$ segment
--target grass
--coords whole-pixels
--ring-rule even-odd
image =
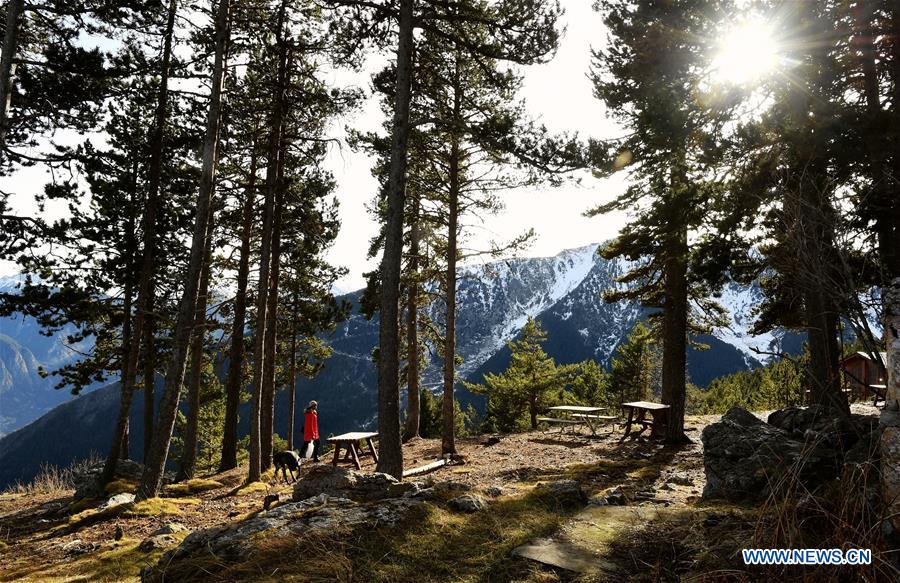
[[[102,459],[93,452],[88,458],[74,462],[70,466],[62,468],[49,464],[41,464],[38,474],[29,482],[25,483],[17,482],[3,490],[0,494],[5,495],[26,495],[30,496],[55,495],[60,495],[74,488],[73,479],[76,474],[99,463]]]
[[[196,557],[170,565],[165,574],[165,580],[257,581],[277,579],[311,581],[417,581],[421,582],[456,581],[506,581],[530,576],[538,569],[533,563],[512,558],[511,549],[537,537],[546,536],[556,531],[578,508],[561,505],[545,493],[530,490],[494,501],[483,511],[473,514],[461,514],[451,511],[440,504],[424,504],[413,509],[402,523],[392,528],[365,529],[355,532],[317,532],[302,536],[267,537],[258,541],[251,556],[241,562],[222,564],[213,556]]]
[[[201,500],[196,498],[151,498],[139,501],[133,504],[129,504],[123,513],[124,517],[143,517],[154,516],[177,515],[182,513],[182,505],[200,504]]]
[[[69,558],[64,562],[49,566],[26,560],[17,562],[11,569],[0,572],[0,579],[7,580],[48,582],[52,581],[103,582],[139,581],[141,569],[155,565],[164,551],[156,550],[148,553],[138,550],[139,540],[126,538],[119,541],[106,543],[96,551]],[[180,539],[185,535],[179,533],[173,536]]]
[[[105,492],[109,495],[116,495],[122,493],[132,493],[137,489],[138,483],[135,481],[122,478],[109,482],[105,487]]]
[[[165,487],[165,494],[172,496],[185,496],[191,494],[195,494],[213,490],[224,487],[222,483],[214,480],[198,478],[194,478],[189,480],[169,485]]]

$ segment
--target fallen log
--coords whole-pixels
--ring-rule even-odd
[[[420,475],[434,471],[448,464],[447,459],[441,459],[434,462],[421,466],[415,468],[411,468],[403,472],[403,478]]]

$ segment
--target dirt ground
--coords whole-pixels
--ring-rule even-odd
[[[124,515],[78,520],[70,491],[31,495],[0,493],[0,581],[25,580],[115,580],[133,578],[140,568],[155,563],[162,551],[147,553],[137,551],[137,545],[156,529],[175,521],[192,530],[223,524],[260,509],[265,495],[276,494],[289,500],[292,487],[279,479],[243,488],[244,470],[240,469],[204,477],[221,483],[212,489],[170,498],[177,504],[155,515],[129,517]],[[465,463],[444,467],[430,474],[434,479],[464,482],[482,489],[492,486],[514,491],[526,484],[572,475],[588,482],[589,490],[599,492],[615,488],[625,489],[630,495],[664,506],[690,504],[698,500],[705,484],[701,435],[702,429],[720,416],[688,416],[685,430],[692,443],[675,451],[643,437],[622,441],[622,429],[601,428],[595,437],[586,432],[536,431],[510,435],[488,435],[457,439],[457,448]],[[423,465],[440,458],[440,440],[417,439],[403,447],[406,468]],[[106,571],[98,572],[96,564],[87,565],[86,558],[109,557]],[[853,405],[854,413],[877,414],[877,410],[867,405]],[[363,471],[374,471],[374,461],[363,459]],[[581,475],[578,469],[589,466],[592,470]],[[323,463],[331,462],[330,454],[324,454]]]

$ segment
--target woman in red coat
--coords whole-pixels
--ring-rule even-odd
[[[305,455],[308,445],[312,440],[313,444],[313,462],[319,462],[319,437],[317,413],[317,402],[313,400],[309,404],[305,410],[304,431],[303,455]]]

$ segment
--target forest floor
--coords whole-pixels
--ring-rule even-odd
[[[752,540],[757,529],[756,507],[704,501],[701,497],[705,481],[700,435],[704,427],[720,416],[688,416],[686,432],[692,443],[677,449],[643,438],[621,441],[622,433],[601,429],[598,435],[540,432],[458,439],[456,444],[466,463],[444,467],[430,474],[434,479],[464,482],[481,491],[496,485],[504,492],[483,511],[470,515],[458,515],[436,500],[396,527],[374,529],[351,538],[311,541],[267,541],[252,560],[211,573],[208,580],[385,581],[466,581],[671,580],[695,577],[699,580],[755,580],[741,569],[739,550]],[[173,534],[176,541],[197,529],[239,521],[258,512],[267,493],[289,500],[293,487],[269,476],[266,482],[244,486],[244,470],[240,469],[213,475],[168,490],[163,497],[115,514],[96,510],[99,501],[72,503],[72,491],[0,493],[0,581],[137,581],[142,568],[155,565],[166,549],[142,550],[137,547],[154,531],[176,521],[187,529]],[[537,483],[574,479],[593,497],[621,496],[625,506],[590,505],[586,508],[559,507],[533,495]],[[547,543],[588,548],[604,568],[598,572],[577,574],[549,564],[513,556],[513,548],[528,548],[524,555],[542,557]],[[405,465],[410,469],[439,458],[440,440],[418,439],[404,446]],[[854,413],[877,414],[874,408],[854,405]],[[121,482],[114,487],[127,490],[134,485]],[[371,460],[362,469],[373,471]]]

